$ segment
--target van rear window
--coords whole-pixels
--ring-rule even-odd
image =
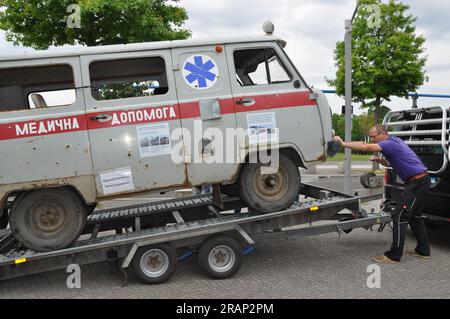
[[[76,99],[75,87],[73,71],[71,65],[53,65],[49,66],[20,67],[4,69],[0,69],[0,112],[33,109],[69,105],[73,104]]]
[[[93,98],[100,101],[141,97],[150,97],[156,95],[162,95],[168,93],[168,87],[166,70],[164,60],[159,57],[150,57],[146,58],[123,59],[113,60],[97,61],[90,64],[90,68],[91,90]]]

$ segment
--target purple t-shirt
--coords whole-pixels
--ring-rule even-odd
[[[401,139],[397,137],[389,136],[390,137],[386,140],[378,142],[378,144],[381,148],[383,153],[391,166],[402,180],[405,181],[411,177],[427,171],[427,169],[423,163],[413,150]]]

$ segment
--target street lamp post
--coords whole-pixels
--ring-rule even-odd
[[[352,107],[352,24],[355,17],[360,4],[358,0],[356,7],[352,17],[350,20],[345,20],[345,141],[347,142],[351,141],[352,137],[352,116],[353,112]],[[345,150],[345,163],[344,170],[345,174],[344,189],[346,193],[350,193],[352,189],[351,184],[351,165],[352,161],[351,156],[352,154],[351,149],[347,148]]]

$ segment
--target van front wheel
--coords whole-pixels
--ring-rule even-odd
[[[19,195],[13,204],[9,219],[11,230],[17,240],[27,248],[38,251],[52,251],[68,247],[77,239],[85,228],[87,216],[87,207],[72,190],[65,188],[53,189],[37,190]]]
[[[251,209],[260,213],[268,213],[283,210],[292,205],[294,201],[298,200],[301,184],[299,169],[289,157],[280,152],[278,170],[275,172],[265,173],[263,163],[247,163],[242,169],[239,182],[239,191],[241,200]]]

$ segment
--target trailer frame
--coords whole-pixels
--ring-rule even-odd
[[[150,202],[97,211],[90,219],[91,231],[84,235],[69,248],[47,252],[36,252],[20,247],[9,230],[0,231],[0,281],[60,269],[65,269],[72,264],[83,265],[101,262],[115,263],[124,277],[124,285],[127,280],[127,270],[135,261],[135,257],[140,249],[152,249],[163,256],[170,245],[176,253],[177,261],[183,260],[202,250],[206,243],[215,238],[227,238],[239,245],[240,251],[233,257],[239,261],[241,257],[248,254],[254,249],[255,243],[251,236],[261,234],[289,239],[335,232],[340,236],[356,228],[372,229],[377,224],[381,232],[391,220],[391,215],[384,211],[367,213],[361,207],[362,202],[379,198],[380,193],[363,196],[350,195],[332,190],[303,183],[301,198],[286,210],[262,215],[254,212],[241,213],[237,214],[229,211],[222,211],[215,205],[213,195],[207,194],[156,202]],[[150,215],[161,214],[169,215],[175,222],[160,227],[142,228],[141,221]],[[103,233],[102,225],[109,225],[110,229],[117,229],[117,225],[110,222],[120,220],[129,228],[120,234]],[[201,210],[203,219],[186,221],[182,218],[183,210]],[[209,271],[209,275],[214,278],[231,277],[239,268],[224,273]],[[233,198],[222,195],[223,202],[243,208],[238,198]],[[144,278],[147,283],[159,283],[158,278]],[[329,223],[317,225],[317,221],[328,221]],[[148,207],[155,207],[160,208],[148,211]]]

